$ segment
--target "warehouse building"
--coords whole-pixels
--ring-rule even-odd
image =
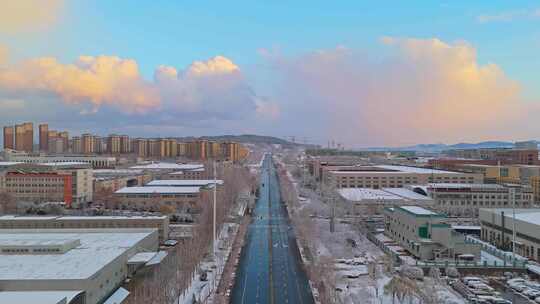
[[[156,252],[158,248],[158,232],[154,229],[80,229],[22,230],[10,229],[0,231],[0,298],[16,299],[21,300],[35,298],[36,294],[54,291],[64,293],[57,298],[69,298],[69,303],[76,303],[93,304],[104,303],[108,298],[127,293],[120,286],[126,278],[132,275],[133,267],[128,267],[130,259],[141,253]],[[3,292],[12,292],[7,294]]]
[[[155,186],[147,187],[127,187],[119,190],[114,193],[114,197],[118,200],[118,208],[125,210],[150,211],[156,212],[167,208],[171,208],[177,212],[192,213],[198,206],[201,196],[201,187],[197,186],[193,187]]]
[[[540,209],[536,208],[530,209],[515,209],[515,227],[516,235],[515,244],[513,244],[513,231],[514,223],[513,210],[510,208],[501,208],[499,209],[480,209],[479,218],[481,225],[481,236],[482,240],[486,241],[504,250],[512,250],[513,245],[515,245],[516,253],[523,256],[540,262]]]
[[[389,207],[407,205],[412,205],[429,206],[433,205],[433,199],[428,196],[419,194],[411,190],[403,188],[384,188],[380,189],[362,188],[342,188],[338,190],[340,197],[349,213],[356,215],[360,215],[365,212],[367,208],[377,213],[382,213],[384,207]]]
[[[334,185],[338,188],[370,188],[374,189],[387,188],[401,188],[409,184],[422,185],[430,183],[483,183],[483,175],[439,170],[405,166],[389,165],[379,165],[377,166],[360,166],[340,167],[339,170],[335,170],[331,167],[323,169],[322,178],[328,184]]]
[[[467,216],[478,216],[480,208],[505,208],[511,206],[512,202],[511,197],[511,191],[515,192],[515,202],[517,207],[522,208],[528,208],[532,206],[533,202],[533,192],[531,186],[508,184],[455,184],[443,183],[441,184],[429,184],[427,187],[427,193],[434,199],[437,210],[444,212],[450,215]]]
[[[385,234],[397,242],[408,251],[417,258],[421,260],[453,261],[462,260],[480,260],[480,245],[467,242],[464,235],[458,232],[449,224],[445,223],[446,216],[418,206],[399,206],[395,207],[386,208],[384,212],[385,220]]]
[[[25,216],[5,215],[0,217],[0,229],[91,229],[104,228],[108,229],[123,228],[146,228],[158,230],[160,242],[167,240],[169,233],[169,220],[167,216]]]

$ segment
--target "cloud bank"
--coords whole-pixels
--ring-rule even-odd
[[[273,69],[281,80],[282,113],[288,113],[286,125],[302,117],[304,133],[327,140],[332,139],[351,145],[363,146],[372,145],[399,145],[430,142],[472,140],[501,137],[516,131],[515,124],[528,108],[519,100],[520,87],[516,82],[507,77],[501,68],[495,64],[478,64],[475,48],[464,42],[447,43],[437,39],[386,38],[380,40],[387,48],[385,55],[374,56],[361,51],[342,47],[314,52],[295,57],[274,56],[269,59]]]
[[[238,66],[229,59],[222,56],[217,56],[206,61],[195,61],[183,71],[170,66],[160,66],[156,68],[153,81],[145,80],[140,73],[136,61],[113,56],[80,56],[74,63],[64,64],[50,57],[31,59],[0,68],[0,89],[12,96],[34,98],[41,96],[57,96],[67,105],[79,107],[82,114],[94,114],[108,108],[123,114],[163,116],[168,117],[172,120],[179,117],[193,119],[236,119],[266,111],[270,106],[263,102],[253,91],[245,79]]]
[[[501,67],[493,63],[482,64],[478,62],[476,49],[467,42],[445,42],[435,38],[425,39],[385,37],[380,40],[381,51],[377,53],[343,47],[319,50],[290,57],[263,51],[263,65],[258,65],[250,76],[265,75],[256,90],[241,67],[228,58],[221,56],[194,62],[183,69],[167,65],[158,66],[149,80],[142,76],[135,60],[111,56],[82,56],[68,65],[53,58],[37,58],[15,63],[0,65],[0,121],[28,119],[47,121],[54,120],[57,124],[89,131],[99,128],[132,134],[157,136],[251,132],[282,136],[308,137],[312,142],[323,143],[332,140],[351,146],[395,146],[419,143],[474,141],[490,139],[525,139],[539,131],[526,123],[538,118],[538,106],[522,101],[520,85],[505,74]],[[257,93],[263,85],[267,93],[264,97]]]

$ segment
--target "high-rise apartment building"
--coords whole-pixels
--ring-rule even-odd
[[[29,122],[23,124],[24,128],[24,151],[29,151],[29,152],[33,151],[33,123]]]
[[[15,125],[15,150],[29,152],[33,151],[33,125],[30,121],[19,125]]]
[[[147,157],[149,156],[148,149],[148,140],[146,139],[136,138],[138,139],[134,139],[132,144],[133,146],[133,152],[139,157]]]
[[[78,154],[82,153],[82,147],[81,138],[77,136],[75,136],[72,138],[71,149],[72,153]]]
[[[14,141],[14,127],[12,126],[5,126],[3,129],[3,138],[4,142],[3,145],[4,149],[13,149],[15,148]]]
[[[121,135],[120,138],[120,153],[125,153],[123,154],[130,153],[131,153],[131,142],[129,136],[125,135]]]
[[[64,132],[59,132],[58,136],[61,138],[62,138],[64,146],[64,151],[68,151],[69,149],[69,133],[66,131],[62,131]]]
[[[50,137],[48,143],[48,151],[46,152],[53,154],[59,154],[67,152],[64,149],[64,142],[62,138],[58,137]]]
[[[121,151],[121,137],[118,135],[113,134],[109,135],[107,142],[107,149],[108,153],[113,154],[119,154]]]
[[[49,135],[48,124],[40,124],[39,127],[39,150],[42,151],[46,152],[50,149],[48,147],[49,139]]]
[[[95,139],[93,135],[91,134],[83,134],[81,140],[81,145],[82,153],[86,154],[90,154],[95,153]]]

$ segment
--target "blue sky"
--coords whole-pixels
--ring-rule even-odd
[[[9,63],[13,64],[31,58],[50,56],[62,63],[71,63],[82,55],[97,55],[117,56],[136,60],[143,78],[151,82],[157,65],[168,65],[184,71],[193,61],[204,61],[219,55],[229,59],[242,70],[243,81],[262,97],[280,103],[281,112],[288,111],[282,95],[272,93],[289,91],[294,89],[272,86],[291,75],[274,75],[276,57],[289,62],[301,61],[306,55],[323,50],[334,50],[340,46],[353,50],[355,54],[365,54],[375,62],[383,61],[395,51],[380,43],[381,37],[428,39],[435,38],[450,45],[463,42],[475,49],[477,65],[497,64],[506,77],[519,84],[521,102],[536,104],[540,95],[540,88],[537,84],[537,72],[540,68],[540,5],[535,1],[388,1],[384,2],[360,1],[124,1],[101,1],[66,1],[61,4],[54,21],[45,28],[39,24],[31,30],[0,32],[0,45],[5,45],[9,51]],[[289,131],[273,128],[274,122],[245,129],[229,124],[223,131],[237,132],[250,131],[279,135]],[[412,143],[413,137],[398,143],[391,140],[365,140],[345,137],[341,140],[353,146],[376,144],[401,144]],[[327,138],[335,135],[330,133],[319,136],[309,134],[309,128],[298,127],[300,135]],[[197,130],[190,127],[181,132],[219,133],[221,128]],[[493,139],[497,134],[476,134],[466,140]],[[440,141],[457,141],[458,135],[441,136]],[[437,141],[435,135],[417,141]],[[531,134],[516,134],[515,137],[525,137]],[[12,98],[14,93],[10,91],[8,95]],[[25,100],[31,97],[21,95]]]

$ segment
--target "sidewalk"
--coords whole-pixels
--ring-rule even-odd
[[[218,237],[216,257],[217,261],[213,261],[211,255],[199,264],[198,268],[206,270],[207,274],[207,281],[200,281],[200,273],[196,272],[191,282],[190,286],[178,299],[178,304],[191,304],[194,298],[202,303],[213,303],[212,299],[216,286],[220,280],[225,265],[225,261],[231,252],[231,244],[233,239],[238,235],[239,225],[234,223],[225,223],[220,232]],[[229,227],[232,231],[229,233]],[[212,249],[210,246],[210,252]]]
[[[242,248],[243,248],[248,227],[251,220],[251,216],[246,215],[243,219],[241,223],[237,233],[229,255],[222,273],[221,279],[219,282],[218,288],[215,294],[211,303],[218,304],[225,304],[229,303],[229,299],[233,288],[236,276],[236,270],[239,263]]]

